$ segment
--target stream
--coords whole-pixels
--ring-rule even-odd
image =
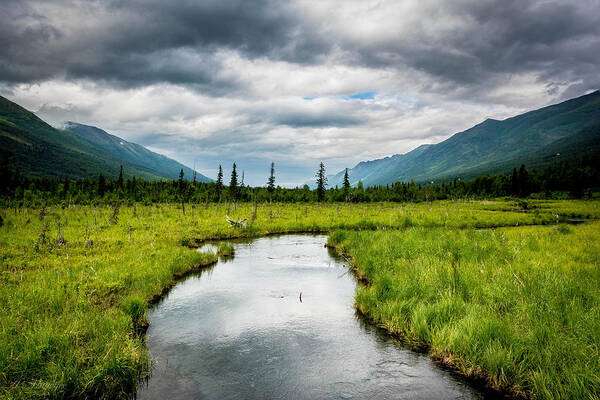
[[[151,378],[141,385],[137,394],[138,399],[466,399],[485,399],[486,394],[433,363],[427,355],[408,350],[362,318],[354,309],[353,302],[357,281],[342,261],[324,247],[326,235],[286,235],[258,239],[248,242],[235,244],[235,256],[228,260],[221,260],[214,266],[179,282],[160,303],[153,307],[148,316],[147,345],[154,362]]]

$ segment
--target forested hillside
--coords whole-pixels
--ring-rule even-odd
[[[489,119],[467,130],[455,134],[441,143],[420,147],[408,153],[357,164],[354,168],[349,170],[350,181],[354,184],[361,180],[365,186],[382,185],[413,180],[417,182],[442,181],[450,181],[456,178],[472,178],[483,174],[508,172],[524,163],[531,166],[542,167],[547,166],[556,161],[556,154],[560,153],[560,160],[567,160],[573,162],[582,155],[581,150],[585,150],[585,154],[589,155],[599,148],[597,131],[600,126],[600,90],[589,94],[554,105],[532,111],[500,121]],[[342,185],[343,171],[329,178],[331,185]]]
[[[131,143],[96,128],[71,123],[68,130],[57,130],[39,118],[33,113],[1,96],[0,97],[0,159],[6,160],[10,167],[29,177],[57,177],[80,178],[97,177],[101,172],[104,176],[117,178],[122,164],[128,177],[136,176],[145,179],[176,179],[183,168],[187,178],[192,180],[193,170],[173,160],[148,150],[142,146]],[[198,181],[211,181],[204,176],[197,174]],[[94,131],[93,135],[87,132]]]

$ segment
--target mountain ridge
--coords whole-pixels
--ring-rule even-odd
[[[366,186],[385,185],[400,181],[408,181],[427,182],[433,180],[449,180],[455,178],[468,178],[491,172],[506,172],[524,160],[542,165],[530,156],[553,143],[600,123],[600,90],[591,93],[501,120],[489,118],[470,128],[456,133],[442,142],[427,146],[424,150],[422,145],[406,153],[368,161],[361,161],[349,170],[349,178],[354,186],[359,180]],[[345,169],[336,174],[328,176],[330,186],[341,185]]]
[[[146,168],[150,171],[154,170],[158,173],[166,174],[173,179],[177,178],[181,169],[184,169],[184,176],[189,180],[193,175],[193,170],[182,164],[161,154],[153,152],[141,145],[128,141],[105,131],[100,128],[71,121],[67,121],[64,126],[65,130],[70,131],[89,141],[94,143],[136,166]],[[196,180],[200,182],[209,182],[213,180],[197,172],[196,173]]]
[[[181,169],[183,169],[187,179],[191,179],[194,170],[165,156],[151,151],[140,145],[130,142],[97,128],[71,122],[68,129],[55,129],[32,112],[0,95],[0,158],[7,158],[10,166],[29,176],[36,177],[58,177],[81,178],[95,177],[102,172],[106,177],[117,178],[122,164],[126,176],[135,176],[146,179],[177,179]],[[97,130],[94,138],[84,134],[77,127],[84,127]],[[212,181],[201,174],[197,174],[197,181]],[[128,155],[122,152],[128,149]],[[121,149],[114,144],[118,142]]]

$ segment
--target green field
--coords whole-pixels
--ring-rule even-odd
[[[196,252],[193,247],[208,239],[222,239],[292,232],[333,232],[329,242],[349,257],[358,274],[373,284],[358,289],[355,303],[360,311],[412,345],[428,347],[435,358],[443,360],[464,374],[485,377],[490,385],[537,398],[598,398],[600,390],[600,243],[600,222],[588,222],[580,226],[556,224],[575,217],[600,219],[600,202],[576,201],[515,202],[500,201],[441,201],[429,203],[313,204],[206,204],[187,204],[185,216],[179,205],[112,207],[73,206],[38,209],[1,208],[0,247],[1,266],[0,313],[0,396],[13,399],[46,398],[125,398],[133,392],[139,379],[148,374],[150,363],[142,335],[147,306],[185,273],[217,261],[217,254]],[[232,229],[224,217],[250,220],[247,229]],[[229,256],[232,247],[222,244],[220,254]]]

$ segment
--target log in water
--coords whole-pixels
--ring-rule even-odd
[[[437,366],[425,355],[405,349],[357,315],[353,306],[353,297],[357,283],[342,261],[335,258],[324,247],[326,236],[293,235],[265,238],[235,245],[235,257],[197,275],[191,276],[174,287],[167,297],[150,312],[147,343],[155,362],[151,378],[138,391],[139,399],[318,399],[322,398],[359,399],[479,399],[486,395]]]

